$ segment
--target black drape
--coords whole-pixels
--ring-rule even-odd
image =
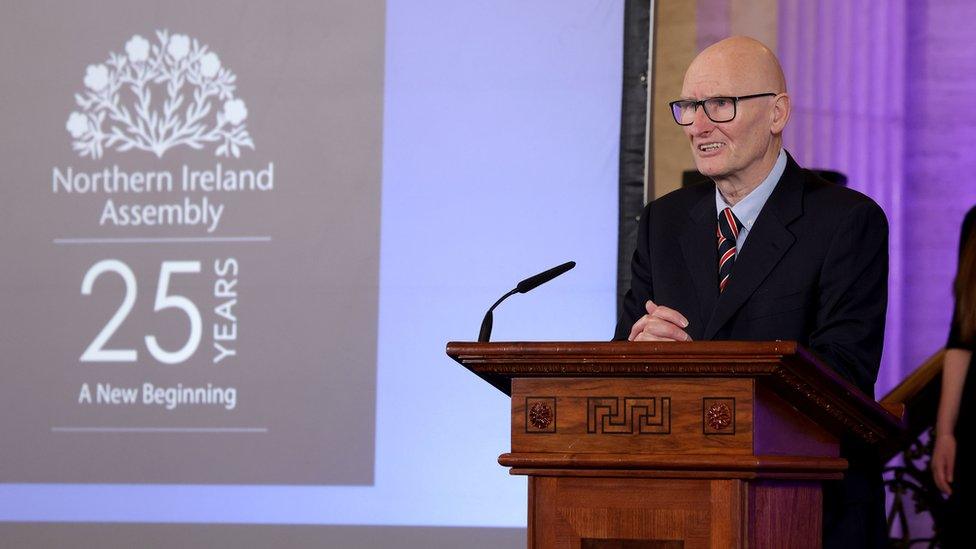
[[[618,256],[617,281],[617,312],[619,317],[623,297],[630,286],[631,275],[630,266],[631,257],[636,245],[638,219],[644,205],[644,174],[647,119],[648,78],[651,2],[647,0],[626,0],[624,19],[623,77],[620,134],[619,173]],[[652,169],[650,157],[648,159],[648,170]]]

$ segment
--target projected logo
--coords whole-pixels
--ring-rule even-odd
[[[236,411],[248,392],[239,393],[240,372],[229,368],[241,359],[240,303],[252,300],[237,282],[255,253],[229,243],[268,243],[271,235],[222,237],[231,208],[247,211],[249,204],[264,205],[264,197],[274,193],[274,163],[245,168],[236,160],[203,167],[183,163],[148,161],[144,156],[129,164],[136,169],[122,169],[118,164],[80,169],[70,166],[52,168],[51,191],[81,203],[102,196],[98,227],[124,231],[104,242],[96,238],[60,238],[64,244],[102,244],[83,273],[80,288],[83,310],[93,313],[89,320],[104,319],[78,358],[81,363],[115,363],[181,365],[189,368],[159,384],[160,371],[143,370],[137,383],[101,377],[82,381],[76,394],[78,406],[122,410],[116,419],[131,422],[136,408]],[[111,53],[105,63],[88,65],[84,79],[85,91],[74,96],[80,110],[70,113],[66,125],[75,152],[94,161],[102,157],[106,150],[148,152],[160,159],[174,147],[198,150],[212,144],[216,156],[240,158],[242,148],[255,148],[244,123],[249,113],[244,101],[234,96],[236,77],[209,47],[186,35],[159,30],[154,44],[137,33],[125,43],[124,53]],[[207,243],[209,253],[162,246],[183,241]],[[151,305],[136,299],[147,287],[155,290]],[[111,286],[121,281],[124,291],[118,298]],[[132,244],[143,244],[142,253],[131,253]],[[221,366],[220,372],[203,368]]]
[[[215,144],[214,155],[240,157],[242,148],[254,148],[254,143],[246,129],[247,108],[244,101],[234,97],[236,76],[222,65],[219,56],[197,40],[182,34],[171,34],[166,30],[156,31],[157,43],[152,43],[137,33],[126,42],[124,54],[112,52],[104,63],[88,65],[84,78],[85,91],[75,94],[76,105],[82,110],[71,112],[66,123],[66,129],[73,139],[72,147],[81,157],[100,158],[106,149],[148,151],[161,158],[170,148],[182,146],[198,149]]]
[[[30,3],[3,19],[0,51],[25,51],[31,54],[0,56],[0,74],[26,76],[6,79],[2,96],[17,121],[0,126],[0,165],[7,166],[0,204],[17,204],[0,216],[3,253],[17,261],[0,262],[0,357],[1,432],[6,436],[0,482],[370,484],[373,476],[384,23],[373,0],[337,5],[328,2],[256,3],[231,25],[219,15],[233,8],[227,2],[192,6],[156,0],[102,0],[60,3],[57,9]],[[116,15],[134,11],[168,23],[133,29]],[[75,20],[86,23],[69,33],[39,32],[39,28],[70,26]],[[344,31],[330,34],[329,24],[341,20]],[[49,79],[30,78],[43,70]]]

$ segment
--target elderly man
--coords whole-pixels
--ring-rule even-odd
[[[678,190],[649,203],[642,214],[632,266],[632,286],[626,296],[614,339],[638,341],[741,340],[795,340],[816,352],[828,365],[872,396],[882,350],[887,293],[887,223],[883,212],[871,199],[854,191],[831,184],[803,169],[782,148],[782,133],[790,115],[790,102],[781,68],[773,52],[755,40],[736,36],[705,48],[686,71],[680,99],[671,103],[673,117],[686,134],[698,170],[713,182]],[[824,547],[883,547],[886,534],[883,489],[877,453],[852,441],[842,441],[842,452],[851,464],[844,480],[824,483]]]

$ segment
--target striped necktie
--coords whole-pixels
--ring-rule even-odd
[[[718,227],[717,232],[719,264],[719,286],[720,292],[724,291],[729,281],[735,260],[736,252],[736,240],[743,225],[734,215],[731,208],[726,207],[718,216]]]

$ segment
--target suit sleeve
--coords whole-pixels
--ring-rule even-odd
[[[642,212],[637,233],[637,245],[631,261],[631,286],[623,298],[621,314],[618,320],[613,340],[618,341],[627,341],[632,325],[645,313],[644,303],[648,300],[653,300],[653,288],[651,272],[650,225],[652,203],[646,206]]]
[[[882,353],[887,302],[888,246],[888,225],[884,212],[873,202],[865,201],[852,208],[837,228],[827,251],[820,275],[818,306],[814,330],[809,341],[811,349],[840,374],[856,384],[868,395],[873,395]]]

